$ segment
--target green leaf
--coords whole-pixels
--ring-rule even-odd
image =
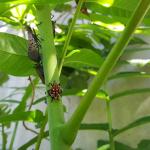
[[[43,3],[48,4],[48,3],[51,4],[55,4],[64,3],[72,0],[60,0],[62,1],[58,0],[50,0],[52,1],[46,0],[1,0],[0,3],[5,3],[18,4],[34,4],[32,3],[39,4],[45,4]]]
[[[109,7],[113,5],[114,1],[115,0],[86,0],[86,2],[95,2],[102,5],[106,7]]]
[[[122,134],[121,133],[133,128],[140,126],[145,124],[150,123],[150,116],[147,116],[140,118],[131,123],[124,127],[118,130],[114,131],[113,136],[117,136],[118,134]]]
[[[14,114],[0,116],[0,123],[6,123],[10,122],[23,121],[35,122],[39,122],[39,121],[43,120],[44,117],[42,112],[38,110],[34,110],[36,111],[28,111],[24,112],[12,113]]]
[[[91,50],[87,49],[77,49],[79,50],[74,50],[69,53],[66,57],[64,62],[64,66],[68,66],[73,68],[77,68],[88,67],[86,66],[90,67],[94,67],[99,68],[103,62],[103,60],[101,56]]]
[[[30,61],[27,55],[27,41],[24,39],[15,35],[13,35],[6,33],[0,33],[0,67],[0,71],[5,72],[5,73],[17,76],[28,76],[32,74],[35,74],[35,71],[33,62]]]
[[[112,33],[105,30],[100,26],[95,24],[80,24],[78,25],[77,25],[74,27],[74,31],[73,36],[77,34],[79,37],[83,34],[87,36],[84,37],[87,38],[91,39],[95,37],[95,35],[100,38],[102,38],[108,41],[110,40],[110,35],[113,36],[114,36],[116,35]],[[93,42],[93,40],[90,41]]]
[[[17,4],[13,4],[3,3],[4,4],[0,5],[0,20],[2,20],[2,21],[7,23],[6,26],[7,28],[7,24],[10,24],[14,26],[19,26],[16,28],[20,27],[19,28],[21,27],[22,29],[22,23],[25,22],[26,22],[25,17],[27,14],[28,12],[28,15],[32,15],[32,11],[29,12],[30,9],[31,11],[31,5],[27,5],[23,4],[21,5]]]
[[[17,5],[2,4],[4,5],[0,5],[0,17],[6,17],[7,18],[11,16],[12,14],[9,10],[15,7]],[[1,1],[0,0],[0,2],[1,2]]]
[[[105,45],[105,43],[107,43],[106,48],[109,46],[108,42],[110,42],[110,38],[111,36],[115,36],[116,35],[112,33],[107,30],[105,30],[100,26],[93,24],[80,24],[75,26],[73,34],[71,40],[70,45],[74,47],[74,49],[82,48],[87,49],[91,49],[92,51],[96,51],[98,53],[102,56],[103,52],[103,49]]]
[[[58,12],[62,12],[61,13],[65,11],[71,11],[72,7],[71,9],[71,5],[67,4],[59,4],[61,5],[57,5],[54,10]]]
[[[138,145],[138,146],[137,150],[149,150],[150,148],[150,140],[142,140]]]
[[[88,2],[87,7],[93,11],[94,12],[100,13],[104,15],[109,16],[109,15],[113,17],[114,16],[120,17],[124,17],[128,18],[132,13],[133,9],[132,11],[126,9],[113,6],[111,7],[104,7],[100,5],[99,5],[96,3],[89,3]],[[135,6],[137,6],[136,4]]]
[[[120,8],[124,8],[124,9],[133,11],[137,5],[139,1],[140,0],[132,0],[129,4],[128,1],[122,0],[115,0],[113,4],[113,6]]]
[[[103,6],[99,3],[86,3],[87,8],[91,10],[92,12],[91,16],[90,14],[90,19],[93,21],[97,21],[102,22],[101,25],[105,27],[106,27],[107,25],[108,29],[111,29],[108,27],[116,24],[114,23],[119,23],[119,22],[124,24],[125,25],[135,9],[139,1],[137,0],[132,0],[129,4],[128,1],[123,0],[115,0],[114,3],[111,4],[111,7],[105,7],[103,4]],[[149,16],[150,18],[150,10],[145,17],[145,19],[143,21],[145,25],[150,25]],[[145,33],[143,32],[142,32],[140,33]],[[143,24],[142,25],[143,27]]]
[[[1,85],[7,81],[8,81],[9,78],[8,75],[2,72],[0,72],[0,85]]]

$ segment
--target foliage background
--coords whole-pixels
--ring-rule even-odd
[[[74,94],[81,96],[80,92],[85,89],[93,77],[93,75],[106,57],[120,35],[121,32],[126,24],[138,1],[137,0],[133,0],[129,3],[125,1],[117,0],[115,1],[110,0],[106,1],[95,1],[95,3],[90,2],[85,5],[89,10],[90,16],[82,13],[75,28],[69,49],[68,56],[65,60],[62,78],[61,81],[63,84],[64,91],[70,95]],[[116,79],[110,80],[104,85],[103,90],[109,94],[109,96],[116,94],[116,93],[128,90],[125,95],[129,95],[133,90],[131,89],[141,89],[137,93],[139,94],[118,98],[111,102],[112,110],[113,129],[121,128],[141,117],[149,115],[148,103],[150,103],[149,94],[149,37],[149,12],[143,22],[136,32],[128,47],[110,76],[116,75]],[[1,79],[2,82],[6,81],[9,82],[2,85],[2,89],[6,88],[13,92],[12,88],[7,88],[8,84],[12,87],[22,80],[22,78],[17,78],[17,83],[12,81],[14,77],[8,77],[11,78],[7,81],[7,74],[10,74],[18,76],[26,76],[31,74],[35,74],[32,64],[28,59],[26,53],[26,42],[21,38],[19,42],[23,41],[24,45],[15,45],[16,41],[15,39],[10,42],[9,35],[0,34],[1,43],[0,46],[0,68],[1,72],[6,74]],[[72,5],[67,4],[63,7],[59,7],[63,5],[61,4],[55,8],[54,16],[54,20],[56,20],[56,34],[55,41],[59,58],[61,54],[61,50],[66,34],[70,16],[70,13],[74,12],[75,3]],[[6,26],[8,27],[7,31],[13,33],[12,28],[23,36],[21,33],[22,29],[21,19],[24,19],[23,10],[24,6],[20,6],[14,9],[13,13],[11,12],[10,7],[3,5],[0,13],[2,22],[1,32],[5,30]],[[132,147],[132,149],[141,149],[137,144],[141,142],[147,142],[146,146],[149,145],[149,141],[141,141],[145,139],[149,139],[149,124],[148,124],[129,130],[117,136],[115,139],[120,142]],[[108,134],[103,131],[95,131],[80,131],[79,135],[74,144],[74,148],[89,149],[96,149],[99,138],[100,139],[108,140]],[[105,102],[98,99],[92,104],[83,122],[86,123],[106,123],[107,119]],[[77,105],[80,100],[76,97],[66,97],[65,103],[67,107],[66,117],[69,117]],[[21,135],[17,134],[16,143],[17,147],[26,142],[28,138],[23,140],[22,132]],[[40,86],[40,94],[34,98],[37,99],[44,95],[41,83]],[[7,97],[12,100],[20,99],[22,96],[21,93],[19,97],[13,96]],[[58,21],[56,13],[58,13],[58,15],[63,14],[62,18]],[[45,105],[42,101],[40,104],[41,111]],[[1,97],[1,102],[6,103],[6,98]],[[10,104],[10,108],[14,109],[17,105]],[[24,82],[26,83],[21,86],[26,86],[28,82],[26,77]],[[22,94],[25,87],[20,89]],[[8,55],[10,57],[4,57],[4,53]],[[15,54],[20,54],[20,56],[16,58]],[[22,13],[16,17],[17,12]],[[38,109],[37,105],[34,109]],[[66,22],[61,22],[66,19]],[[20,1],[14,1],[17,3]],[[22,130],[22,126],[19,132]]]

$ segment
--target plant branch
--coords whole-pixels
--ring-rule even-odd
[[[2,150],[6,150],[6,145],[7,141],[5,140],[7,140],[7,136],[5,132],[5,127],[3,123],[2,126]]]
[[[13,146],[16,135],[18,125],[18,121],[17,123],[16,121],[15,126],[11,140],[9,148],[9,150],[13,150]]]
[[[59,68],[57,69],[59,69],[58,71],[59,77],[60,75],[64,61],[67,51],[67,49],[69,45],[71,38],[71,37],[73,33],[73,28],[76,22],[78,15],[79,15],[82,4],[84,1],[85,0],[79,0],[76,10],[76,11],[73,18],[68,30],[68,34],[67,34],[64,46],[62,52],[62,57],[60,61]]]
[[[23,121],[23,125],[25,129],[32,132],[33,133],[37,134],[39,133],[30,128],[25,124],[25,121]]]
[[[110,103],[110,99],[106,100],[107,117],[108,118],[109,130],[108,129],[109,134],[110,146],[110,148],[111,150],[115,150],[114,139],[113,140],[112,127],[112,119],[111,112]]]
[[[30,111],[33,104],[34,99],[35,95],[35,91],[34,84],[30,76],[29,75],[29,79],[27,79],[31,82],[30,83],[32,90],[32,94],[31,101],[29,106],[28,111]],[[25,121],[23,121],[23,125],[25,129],[30,131],[36,134],[37,134],[39,133],[30,128],[25,124]]]
[[[138,5],[127,25],[122,35],[112,49],[104,62],[98,72],[95,78],[94,78],[87,91],[76,110],[68,121],[66,125],[63,127],[62,132],[64,140],[70,144],[73,143],[73,142],[75,138],[81,122],[85,115],[85,114],[87,111],[95,96],[99,89],[103,84],[106,80],[110,72],[116,63],[123,52],[124,49],[130,41],[131,37],[139,23],[141,22],[148,10],[150,6],[150,1],[148,0],[141,0]]]
[[[111,101],[113,101],[117,99],[118,98],[125,96],[127,96],[135,94],[148,93],[150,92],[150,88],[141,88],[137,89],[132,89],[120,92],[116,93],[115,94],[110,96]]]
[[[40,132],[38,136],[37,141],[35,148],[35,150],[39,150],[40,149],[40,145],[42,140],[44,136],[44,132],[48,119],[48,115],[46,110],[46,114],[45,112],[46,116],[41,127]]]

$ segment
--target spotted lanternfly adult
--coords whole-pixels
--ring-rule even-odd
[[[41,57],[39,51],[40,47],[41,49],[40,40],[38,38],[34,29],[31,29],[31,27],[27,25],[25,25],[26,31],[27,29],[28,37],[28,56],[32,61],[36,62],[35,66],[34,66],[38,75],[42,81],[43,84],[45,84],[45,80],[43,66],[41,61]]]
[[[41,48],[40,41],[37,36],[34,30],[32,29],[31,28],[31,27],[26,25],[26,29],[28,34],[28,56],[31,60],[39,63],[41,59],[39,51],[40,46]]]
[[[48,92],[49,96],[51,96],[52,100],[59,100],[60,96],[61,98],[62,90],[61,85],[57,83],[55,81],[49,85],[51,86],[50,89],[46,92]]]

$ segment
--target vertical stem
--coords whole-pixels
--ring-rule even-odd
[[[2,124],[2,150],[6,150],[6,139],[5,128],[4,124]]]
[[[44,71],[45,80],[46,86],[46,90],[49,90],[49,83],[51,83],[54,81],[59,82],[59,76],[58,72],[57,63],[56,51],[54,43],[53,30],[52,23],[50,15],[51,10],[48,4],[44,5],[45,4],[41,5],[36,5],[36,10],[37,20],[40,24],[41,23],[38,27],[39,31],[39,35],[42,40],[41,41],[41,50],[42,60]],[[63,106],[61,100],[56,101],[52,101],[50,96],[47,93],[48,109],[48,118],[49,130],[51,149],[54,150],[60,150],[58,149],[64,150],[68,150],[70,146],[69,146],[65,143],[64,142],[60,133],[60,128],[64,123],[64,115]]]
[[[18,121],[17,123],[16,121],[15,126],[11,140],[9,148],[9,150],[12,150],[13,148],[13,146],[16,135],[18,125]]]
[[[73,28],[76,22],[78,16],[80,12],[81,7],[84,0],[79,0],[76,11],[72,20],[71,24],[70,24],[67,36],[65,42],[62,52],[62,57],[60,61],[59,68],[57,69],[59,69],[58,71],[59,77],[60,75],[64,61],[67,51],[67,49],[69,45],[73,31]]]
[[[109,127],[109,136],[110,146],[110,150],[115,150],[115,146],[113,137],[112,132],[112,117],[110,104],[110,100],[108,100],[110,99],[106,100],[106,104],[107,116]]]
[[[41,127],[40,132],[38,136],[37,142],[35,148],[35,150],[39,150],[40,149],[40,145],[43,137],[44,131],[46,125],[48,120],[48,115],[46,110],[46,114],[45,112],[46,115]]]

